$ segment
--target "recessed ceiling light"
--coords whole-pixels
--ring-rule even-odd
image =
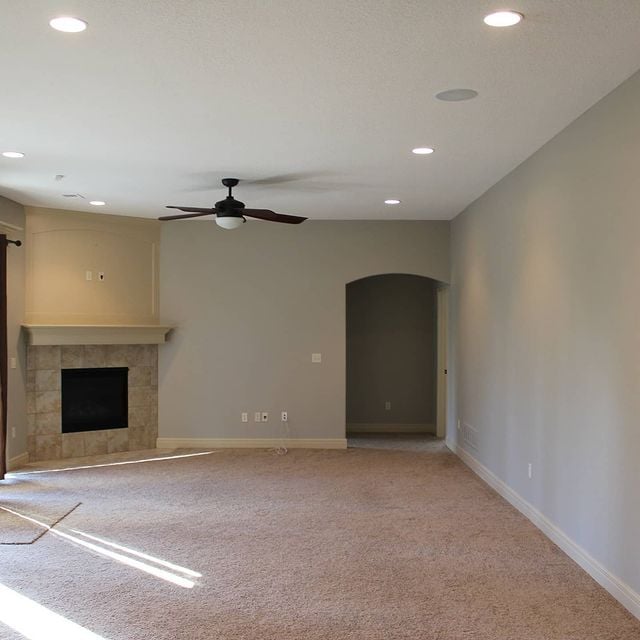
[[[418,147],[413,149],[412,148],[412,153],[416,154],[417,155],[428,155],[434,153],[434,149],[431,147]]]
[[[396,205],[401,203],[401,201],[397,199],[388,199],[384,201],[385,204],[390,205]]]
[[[98,200],[93,200],[89,202],[90,205],[97,206],[102,206],[106,205],[106,202]]]
[[[65,16],[54,18],[49,21],[49,25],[54,29],[62,32],[71,33],[78,33],[87,29],[88,23],[78,18]]]
[[[24,153],[15,151],[6,151],[1,153],[3,157],[15,159],[19,158],[23,158],[25,155]]]
[[[513,26],[521,22],[524,17],[523,14],[513,11],[500,11],[494,13],[488,14],[484,19],[485,24],[494,27],[508,27]]]
[[[478,96],[478,92],[474,90],[468,89],[452,89],[450,90],[446,90],[439,93],[434,96],[439,100],[449,102],[453,102],[464,101],[472,99]]]

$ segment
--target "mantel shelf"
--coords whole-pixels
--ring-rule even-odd
[[[167,334],[173,327],[162,325],[63,325],[23,324],[22,326],[26,333],[29,344],[35,346],[48,345],[53,346],[58,345],[141,344],[160,344],[165,343]]]

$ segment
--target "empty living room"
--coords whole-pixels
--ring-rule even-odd
[[[0,640],[640,640],[640,250],[640,2],[636,0],[373,0],[369,2],[289,0],[0,0]]]

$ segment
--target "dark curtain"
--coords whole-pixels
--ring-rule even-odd
[[[6,260],[7,242],[6,235],[0,233],[0,399],[1,405],[0,428],[0,479],[4,479],[7,469],[6,449],[7,437],[7,377],[8,373],[7,368],[7,264]]]

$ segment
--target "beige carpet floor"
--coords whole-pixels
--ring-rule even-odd
[[[283,457],[267,451],[232,451],[130,464],[126,464],[18,475],[0,487],[0,504],[7,504],[18,491],[51,496],[53,492],[82,504],[32,545],[0,547],[0,621],[0,639],[64,637],[118,640],[158,639],[275,640],[378,640],[423,639],[448,640],[640,640],[640,624],[532,525],[446,451],[372,447],[359,439],[358,447],[344,451],[291,451]],[[58,631],[39,636],[13,631],[23,615],[53,630],[45,615],[52,612],[75,624],[76,635]],[[119,459],[113,455],[98,461],[106,465]]]
[[[32,544],[45,534],[48,528],[56,525],[74,509],[79,505],[78,501],[71,495],[64,491],[45,486],[33,486],[29,483],[19,478],[12,478],[0,483],[0,545]]]

